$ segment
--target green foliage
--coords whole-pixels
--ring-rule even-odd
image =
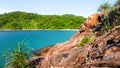
[[[120,7],[120,0],[117,0],[114,5],[114,7],[118,7],[116,8]]]
[[[109,2],[108,2],[101,4],[98,9],[97,11],[102,12],[104,13],[102,14],[108,14],[111,8],[111,4],[110,6]]]
[[[110,31],[112,27],[112,24],[111,26],[109,22],[104,22],[103,25],[103,30],[106,31]]]
[[[13,49],[15,50],[11,52],[11,51],[4,53],[6,54],[2,57],[6,59],[6,63],[4,67],[5,68],[32,68],[34,67],[30,65],[28,59],[30,54],[26,51],[24,50],[21,44],[18,44],[17,50]],[[25,48],[25,47],[24,46],[24,48]]]
[[[110,5],[108,2],[101,5],[98,10],[101,12],[102,12],[103,16],[101,19],[102,25],[101,31],[100,34],[102,34],[107,31],[111,31],[111,27],[112,28],[117,25],[120,25],[120,0],[118,0],[114,3],[116,4]],[[103,13],[103,11],[104,11],[104,12]]]
[[[89,43],[94,44],[94,40],[92,39],[88,36],[87,36],[85,37],[84,37],[81,41],[78,46],[83,46],[84,44]]]
[[[16,12],[5,13],[5,14],[0,15],[0,29],[21,29],[19,30],[26,29],[78,29],[81,23],[82,23],[87,19],[81,16],[77,16],[70,14],[66,14],[61,16],[57,15],[41,15],[30,13],[16,11]]]
[[[110,8],[110,4],[108,2],[104,2],[106,3],[101,4],[98,9],[98,11],[101,11],[99,12],[104,11]]]

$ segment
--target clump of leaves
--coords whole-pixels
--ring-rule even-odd
[[[94,40],[92,39],[90,38],[92,37],[87,36],[83,38],[79,44],[79,46],[83,46],[84,44],[89,43],[94,44]]]
[[[34,67],[30,65],[28,59],[30,54],[27,52],[23,50],[25,49],[23,49],[21,44],[19,42],[17,49],[13,49],[15,50],[11,52],[12,51],[7,52],[6,56],[5,54],[4,57],[6,60],[6,65],[5,63],[4,68],[34,68]],[[25,48],[25,47],[24,46],[24,48]],[[29,54],[29,55],[28,56],[28,54]]]

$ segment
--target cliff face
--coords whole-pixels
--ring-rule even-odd
[[[99,32],[98,28],[99,29],[102,23],[99,18],[101,17],[100,14],[95,13],[95,14],[90,15],[88,18],[82,25],[79,32],[76,33],[70,40],[63,43],[59,43],[53,46],[41,49],[36,55],[37,59],[33,60],[32,58],[31,61],[37,61],[36,63],[36,67],[39,68],[92,68],[103,67],[112,68],[116,68],[120,66],[120,56],[119,58],[120,52],[120,25],[116,26],[112,29],[110,31],[106,32],[101,35],[98,34]],[[93,41],[93,43],[87,42],[83,44],[85,45],[80,46],[80,42],[82,42],[82,40],[87,36],[89,36]]]

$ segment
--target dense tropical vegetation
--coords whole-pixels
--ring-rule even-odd
[[[78,29],[80,25],[80,24],[84,22],[86,18],[85,18],[81,16],[77,16],[70,14],[60,15],[62,16],[56,15],[42,15],[31,13],[29,13],[17,11],[15,12],[6,13],[1,15],[0,16],[0,29]]]

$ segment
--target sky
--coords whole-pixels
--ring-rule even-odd
[[[45,15],[56,15],[71,14],[75,14],[73,15],[88,17],[88,15],[92,14],[93,13],[97,12],[97,9],[102,3],[107,2],[108,2],[112,4],[117,0],[1,0],[0,3],[0,14],[6,13],[14,11],[20,11],[34,13]]]

